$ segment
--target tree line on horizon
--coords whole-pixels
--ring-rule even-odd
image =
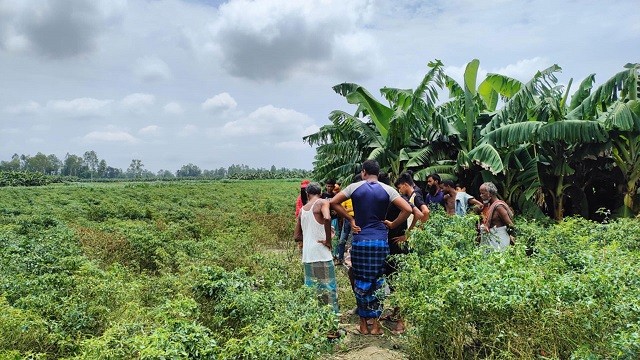
[[[133,158],[127,170],[109,166],[105,160],[99,158],[95,151],[91,150],[86,152],[81,156],[67,153],[62,161],[54,154],[47,155],[40,152],[33,156],[24,154],[20,155],[14,154],[9,161],[0,161],[0,172],[18,172],[35,173],[50,176],[57,176],[75,178],[80,180],[137,179],[144,179],[148,180],[157,179],[167,180],[176,179],[255,179],[300,178],[309,176],[310,171],[302,169],[277,168],[273,164],[269,169],[261,168],[253,168],[243,164],[236,164],[211,170],[203,169],[190,162],[174,172],[169,170],[162,169],[155,173],[144,168],[142,160]]]

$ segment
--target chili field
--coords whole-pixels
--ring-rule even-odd
[[[0,359],[284,359],[343,358],[356,347],[379,341],[370,336],[360,336],[358,344],[349,340],[359,335],[350,334],[338,340],[328,341],[327,335],[356,321],[346,313],[355,304],[345,273],[339,270],[339,302],[344,315],[338,320],[328,307],[318,306],[314,293],[304,287],[299,253],[293,241],[294,205],[299,188],[298,180],[261,180],[253,181],[184,181],[172,182],[55,184],[37,187],[0,187]],[[400,260],[401,268],[392,285],[395,290],[386,302],[387,307],[398,306],[409,327],[406,334],[392,339],[401,351],[415,359],[529,359],[640,358],[640,221],[634,218],[598,223],[571,217],[558,224],[517,219],[517,244],[502,254],[476,247],[475,217],[450,217],[435,211],[428,221],[412,232],[409,242],[412,251]]]

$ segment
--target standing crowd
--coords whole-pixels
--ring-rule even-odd
[[[384,294],[394,289],[384,281],[393,277],[396,271],[396,255],[408,253],[407,237],[418,221],[428,221],[431,209],[442,207],[449,214],[463,216],[470,210],[483,214],[478,228],[480,244],[497,251],[505,251],[512,240],[510,235],[513,224],[513,213],[507,204],[499,199],[496,186],[490,182],[482,184],[479,189],[480,201],[466,193],[465,189],[449,180],[443,180],[436,174],[428,175],[426,194],[415,184],[411,173],[402,173],[391,187],[387,174],[381,174],[379,164],[374,160],[368,160],[362,163],[361,172],[355,177],[355,181],[342,189],[333,179],[326,180],[324,193],[319,183],[304,180],[301,184],[301,191],[296,204],[296,225],[294,237],[302,251],[302,260],[304,267],[305,285],[316,288],[322,303],[332,306],[334,312],[338,313],[337,291],[335,265],[347,264],[349,277],[357,306],[356,311],[359,317],[358,331],[365,335],[382,335],[383,331],[380,322],[382,315]],[[389,316],[397,322],[394,331],[399,333],[404,331],[404,322],[397,309]],[[351,243],[350,250],[346,250],[349,239]],[[337,245],[331,244],[336,237]]]

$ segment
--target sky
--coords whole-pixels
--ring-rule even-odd
[[[516,0],[389,0],[257,0],[203,1],[187,0],[0,0],[0,160],[9,160],[13,154],[54,154],[63,160],[67,153],[81,155],[91,149],[110,166],[126,169],[133,159],[141,159],[147,171],[176,170],[190,162],[204,169],[214,169],[240,163],[256,168],[278,167],[311,169],[315,150],[301,139],[327,123],[331,110],[356,111],[331,86],[345,82],[359,83],[380,99],[379,89],[384,87],[415,88],[428,70],[427,64],[436,58],[443,62],[447,73],[460,81],[466,64],[474,58],[480,59],[480,75],[497,72],[526,82],[538,71],[557,63],[563,69],[557,79],[564,85],[573,77],[575,85],[594,72],[598,85],[623,69],[624,64],[640,62],[640,1]]]

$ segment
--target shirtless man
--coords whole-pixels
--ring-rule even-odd
[[[450,215],[457,215],[462,216],[466,215],[470,206],[474,206],[478,213],[483,209],[483,204],[472,196],[464,192],[457,191],[454,182],[450,180],[444,180],[441,185],[441,189],[445,195],[445,210]]]
[[[484,204],[483,219],[480,229],[481,238],[480,245],[487,245],[492,247],[498,251],[505,251],[510,243],[510,236],[506,228],[513,229],[514,225],[513,220],[513,212],[505,202],[497,198],[497,187],[492,182],[486,182],[481,185],[479,190],[481,198]]]

